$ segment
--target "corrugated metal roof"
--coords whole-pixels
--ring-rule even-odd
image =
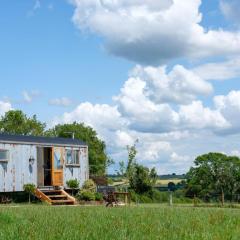
[[[84,142],[78,139],[67,138],[47,137],[26,136],[20,135],[16,135],[0,134],[0,142],[3,143],[20,143],[42,145],[50,145],[54,146],[58,145],[67,146],[82,146],[82,145],[86,146],[88,145]]]

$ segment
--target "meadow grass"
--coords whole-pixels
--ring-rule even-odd
[[[107,208],[103,207],[55,207],[38,205],[32,206],[6,207],[0,207],[0,240],[45,239],[71,240],[78,239],[104,239],[108,240],[115,239],[126,239],[133,240],[146,239],[153,240],[158,239],[163,240],[167,239],[172,240],[192,239],[197,240],[231,240],[236,240],[240,239],[240,210],[236,209],[204,208],[182,207],[169,207],[161,205],[148,205],[128,207]]]

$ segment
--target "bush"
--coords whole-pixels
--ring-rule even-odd
[[[157,190],[153,190],[142,194],[137,194],[136,192],[132,191],[130,191],[131,195],[131,199],[133,202],[140,203],[168,203],[169,201],[169,192],[161,192]],[[174,194],[173,192],[173,203],[193,203],[193,199],[188,198],[184,197],[184,193],[179,191],[177,194]],[[199,200],[195,200],[198,201],[199,203]]]
[[[128,191],[130,192],[131,198],[132,201],[138,203],[150,203],[154,202],[152,200],[147,193],[143,194],[139,194],[132,190]]]
[[[167,192],[161,192],[157,190],[151,190],[153,191],[149,193],[151,198],[154,203],[167,203],[169,200],[169,193]]]
[[[95,199],[95,194],[93,192],[86,190],[81,190],[77,195],[77,199],[81,201],[81,200],[86,201],[94,201]]]
[[[29,198],[29,204],[31,201],[31,194],[34,194],[36,187],[34,184],[30,183],[29,184],[25,184],[23,187],[24,190],[27,194],[28,192]]]
[[[103,194],[101,193],[96,192],[95,195],[95,200],[98,201],[102,201],[103,199]]]
[[[66,183],[69,188],[74,189],[79,188],[79,183],[77,179],[71,179],[66,182]]]
[[[96,192],[96,185],[92,179],[88,179],[90,180],[86,180],[83,185],[82,189],[84,189],[94,193]]]
[[[108,185],[113,185],[114,182],[112,178],[109,178],[107,179]]]

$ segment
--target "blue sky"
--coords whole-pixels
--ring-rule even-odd
[[[66,123],[74,121],[83,122],[95,128],[101,137],[107,144],[109,153],[117,163],[109,170],[114,173],[118,161],[126,158],[125,146],[139,139],[139,151],[138,160],[150,167],[155,166],[159,173],[184,172],[189,168],[197,155],[209,151],[218,151],[236,155],[240,154],[240,147],[238,142],[240,135],[240,129],[237,124],[240,119],[240,87],[239,83],[240,67],[240,19],[238,15],[240,4],[237,0],[185,0],[165,0],[160,2],[152,0],[134,0],[130,2],[123,0],[59,0],[36,0],[8,1],[4,0],[0,9],[0,115],[10,109],[20,109],[30,115],[37,114],[38,118],[52,126],[58,123]]]
[[[22,91],[38,91],[40,96],[34,100],[31,104],[13,104],[18,108],[20,108],[30,114],[35,113],[37,107],[37,115],[43,120],[50,120],[57,113],[61,113],[62,109],[51,107],[47,113],[48,99],[65,96],[73,99],[75,104],[83,101],[100,102],[110,102],[112,95],[117,94],[122,84],[127,77],[128,70],[133,65],[127,61],[112,57],[105,53],[101,46],[101,39],[97,36],[85,34],[77,30],[71,20],[73,14],[74,8],[65,1],[41,1],[41,7],[33,11],[35,1],[4,1],[0,11],[1,18],[0,22],[1,36],[1,41],[0,50],[1,56],[0,61],[1,93],[1,97],[7,97],[14,101],[22,101]]]

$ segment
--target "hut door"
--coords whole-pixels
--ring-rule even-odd
[[[58,147],[53,147],[52,150],[52,186],[63,186],[63,149]]]

